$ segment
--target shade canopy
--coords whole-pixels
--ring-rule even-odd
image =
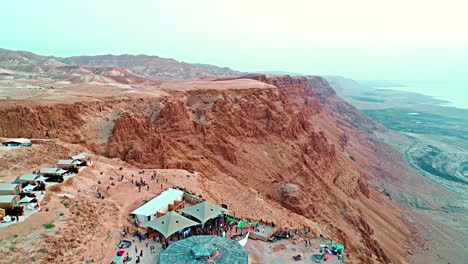
[[[205,201],[200,203],[193,206],[181,209],[179,212],[189,215],[197,219],[203,224],[207,221],[211,219],[215,218],[224,213],[230,212],[228,210],[224,208],[214,204],[208,201]]]
[[[209,263],[214,264],[248,264],[248,253],[237,241],[217,236],[209,236],[203,235],[201,236],[194,236],[174,242],[165,250],[159,255],[159,264],[184,264],[189,263],[197,264],[208,263],[206,259],[207,256],[213,256],[212,260]],[[217,250],[219,254],[213,255]]]
[[[191,253],[196,257],[208,257],[215,253],[217,250],[217,249],[214,245],[208,244],[200,244],[195,246],[191,249]]]
[[[48,178],[49,177],[40,176],[39,177],[35,179],[35,181],[42,182],[42,181],[46,181]]]
[[[67,160],[59,160],[57,164],[58,165],[76,165],[80,164],[80,162],[76,160],[69,159]]]
[[[19,177],[20,182],[21,181],[33,181],[39,176],[36,174],[25,174]]]
[[[11,203],[17,196],[15,195],[0,195],[0,203]]]
[[[333,242],[331,242],[327,245],[330,247],[334,245],[334,247],[335,245],[337,250],[338,250],[346,248],[344,247],[345,246],[337,242],[331,241]]]
[[[173,211],[171,211],[165,215],[145,223],[146,226],[158,231],[166,238],[178,231],[188,227],[199,225],[200,224],[187,218]]]
[[[73,160],[82,160],[88,158],[89,154],[86,152],[82,152],[78,154],[70,157]]]
[[[20,203],[29,203],[33,200],[36,199],[31,197],[25,196],[20,200]]]
[[[34,189],[38,186],[29,184],[23,188],[23,191],[28,192],[30,192],[34,190]]]
[[[65,173],[68,171],[59,168],[53,167],[51,168],[44,168],[40,170],[40,174],[45,174],[60,175]]]

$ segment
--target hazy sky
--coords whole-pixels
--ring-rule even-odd
[[[186,1],[182,0],[157,1],[129,0],[12,0],[2,1],[0,21],[0,47],[11,49],[27,50],[44,55],[56,55],[61,56],[103,54],[150,54],[190,62],[208,63],[246,71],[275,70],[315,74],[336,74],[358,79],[409,81],[439,83],[451,82],[455,83],[468,79],[468,6],[465,1],[445,0],[322,0],[255,1],[199,0]]]

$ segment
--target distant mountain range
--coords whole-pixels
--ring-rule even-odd
[[[70,71],[69,66],[87,66],[92,68],[81,68],[80,71],[90,71],[85,74],[93,73],[95,70],[91,67],[101,67],[124,68],[128,69],[125,74],[133,74],[148,78],[167,79],[185,79],[203,76],[214,76],[236,75],[241,73],[226,67],[221,67],[205,64],[193,64],[177,61],[173,59],[167,59],[156,56],[138,55],[110,55],[84,56],[64,57],[42,56],[26,51],[16,51],[0,49],[0,75],[7,76],[13,75],[12,70],[21,75],[27,74],[40,75],[48,72],[53,69],[55,75],[60,70]],[[92,81],[97,78],[91,78]],[[76,69],[76,67],[70,69]]]

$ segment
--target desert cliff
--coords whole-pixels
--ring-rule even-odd
[[[295,214],[303,216],[326,228],[315,227],[313,232],[345,242],[351,263],[399,263],[407,253],[407,245],[412,237],[413,229],[403,221],[402,207],[370,185],[378,179],[395,177],[405,169],[384,165],[393,158],[375,149],[387,147],[384,143],[355,128],[348,118],[339,113],[329,101],[336,100],[326,81],[319,77],[296,77],[273,75],[248,75],[233,77],[186,81],[170,81],[137,87],[133,93],[115,92],[114,96],[100,95],[98,91],[87,90],[95,98],[91,101],[76,100],[69,102],[44,101],[33,99],[8,103],[0,111],[0,135],[6,137],[51,138],[85,146],[97,154],[111,158],[117,158],[141,168],[183,169],[201,172],[206,179],[221,184],[234,180],[240,185],[232,185],[232,192],[239,188],[251,189]],[[75,91],[58,88],[48,94],[41,94],[39,98],[53,97],[55,93]],[[282,226],[293,226],[293,221],[282,218],[273,220]]]

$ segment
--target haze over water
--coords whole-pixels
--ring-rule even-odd
[[[449,106],[464,109],[468,109],[468,84],[463,82],[458,83],[460,84],[452,84],[454,83],[446,84],[421,84],[415,83],[403,84],[406,86],[386,87],[377,87],[380,89],[387,89],[418,93],[421,94],[431,96],[437,99],[443,100],[449,102],[446,104],[442,104],[445,106]]]

